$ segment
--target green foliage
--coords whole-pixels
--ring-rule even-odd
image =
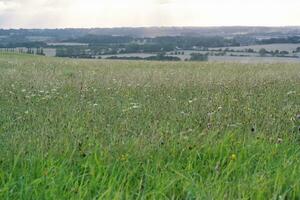
[[[260,64],[250,65],[234,63],[164,62],[85,60],[60,59],[22,54],[1,53],[0,58],[0,199],[299,199],[300,189],[300,131],[300,99],[299,64]]]
[[[268,52],[265,48],[261,48],[259,51],[259,55],[261,56],[265,56]]]
[[[45,56],[43,55],[45,55],[44,52],[43,48],[37,48],[36,50],[36,54],[39,55]]]
[[[292,36],[290,37],[283,37],[275,38],[265,39],[258,41],[258,44],[280,44],[291,43],[296,44],[300,43],[300,36]]]
[[[300,52],[300,47],[297,47],[295,51],[292,52],[296,53]]]
[[[190,60],[193,61],[208,61],[208,54],[206,53],[207,54],[196,53],[192,53],[191,56]]]

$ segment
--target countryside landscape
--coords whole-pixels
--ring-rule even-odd
[[[218,200],[253,199],[296,200],[300,198],[300,26],[298,9],[300,4],[293,0],[274,2],[268,11],[261,9],[269,0],[247,2],[245,7],[234,0],[230,0],[225,4],[215,1],[162,1],[146,0],[141,4],[134,0],[122,2],[98,0],[74,1],[0,0],[0,199],[54,199],[98,199],[123,199]],[[239,13],[238,7],[245,14],[237,18],[229,13]],[[247,14],[254,12],[250,8],[258,9],[249,19]],[[279,8],[286,8],[287,12],[277,12]],[[193,17],[185,18],[187,12]],[[211,14],[212,8],[219,10]],[[216,19],[222,19],[222,23],[217,23]]]
[[[171,28],[149,27],[151,28],[137,28],[85,29],[37,30],[33,29],[25,30],[18,30],[12,29],[4,30],[0,30],[0,51],[33,54],[54,57],[83,58],[89,59],[138,60],[185,61],[225,61],[250,62],[260,61],[265,62],[278,62],[282,61],[291,62],[300,62],[300,27],[288,27],[284,28],[272,27],[230,27],[198,28],[194,27],[181,28],[177,27]]]

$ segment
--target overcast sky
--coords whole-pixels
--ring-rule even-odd
[[[233,25],[276,26],[300,25],[300,0],[199,0],[0,0],[0,28],[49,28],[72,27],[109,27],[132,26],[229,26]]]

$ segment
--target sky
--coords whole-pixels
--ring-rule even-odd
[[[154,26],[253,26],[300,26],[300,0],[198,0],[0,0],[0,28],[70,28],[113,27],[131,27]]]

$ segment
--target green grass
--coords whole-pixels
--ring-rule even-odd
[[[12,54],[0,54],[0,199],[300,199],[300,119],[296,119],[300,111],[300,64],[261,64],[249,65],[233,63],[162,62],[102,61],[61,59]]]

